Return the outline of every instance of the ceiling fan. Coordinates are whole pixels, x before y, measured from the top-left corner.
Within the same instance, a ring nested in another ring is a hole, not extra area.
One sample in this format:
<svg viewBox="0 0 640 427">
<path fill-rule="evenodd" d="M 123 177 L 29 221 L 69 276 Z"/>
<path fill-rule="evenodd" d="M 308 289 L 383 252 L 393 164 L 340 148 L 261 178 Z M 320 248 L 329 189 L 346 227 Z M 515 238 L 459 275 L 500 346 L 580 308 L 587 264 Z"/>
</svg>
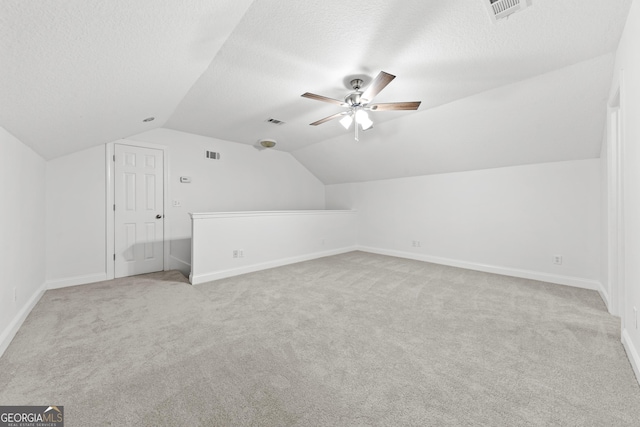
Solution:
<svg viewBox="0 0 640 427">
<path fill-rule="evenodd" d="M 378 103 L 371 103 L 374 97 L 384 89 L 396 76 L 381 71 L 363 92 L 362 90 L 363 79 L 356 78 L 350 81 L 353 91 L 348 94 L 343 101 L 307 92 L 300 96 L 338 105 L 349 108 L 347 111 L 340 112 L 311 123 L 310 125 L 315 126 L 341 117 L 340 123 L 347 129 L 351 126 L 352 122 L 356 121 L 355 128 L 355 140 L 358 141 L 358 124 L 364 131 L 370 128 L 374 125 L 367 112 L 370 111 L 417 110 L 422 101 L 412 102 Z"/>
</svg>

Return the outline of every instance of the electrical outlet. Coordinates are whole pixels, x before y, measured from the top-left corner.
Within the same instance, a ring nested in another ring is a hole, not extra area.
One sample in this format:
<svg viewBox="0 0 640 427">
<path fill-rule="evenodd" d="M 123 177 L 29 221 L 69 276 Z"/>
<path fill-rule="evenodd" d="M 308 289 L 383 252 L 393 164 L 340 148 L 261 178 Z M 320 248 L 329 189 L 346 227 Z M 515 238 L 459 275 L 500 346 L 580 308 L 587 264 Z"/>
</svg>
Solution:
<svg viewBox="0 0 640 427">
<path fill-rule="evenodd" d="M 413 240 L 412 242 L 412 246 L 415 247 L 421 247 L 421 242 L 416 240 Z"/>
<path fill-rule="evenodd" d="M 553 264 L 558 265 L 562 265 L 563 259 L 564 258 L 560 255 L 554 255 L 552 258 L 552 260 Z"/>
<path fill-rule="evenodd" d="M 241 249 L 239 250 L 238 251 L 238 257 L 240 258 L 244 258 L 244 251 L 245 250 Z"/>
<path fill-rule="evenodd" d="M 182 205 L 180 200 L 173 200 L 172 205 L 174 207 L 181 207 Z"/>
<path fill-rule="evenodd" d="M 239 251 L 237 250 L 233 250 L 233 258 L 238 258 L 239 255 Z"/>
</svg>

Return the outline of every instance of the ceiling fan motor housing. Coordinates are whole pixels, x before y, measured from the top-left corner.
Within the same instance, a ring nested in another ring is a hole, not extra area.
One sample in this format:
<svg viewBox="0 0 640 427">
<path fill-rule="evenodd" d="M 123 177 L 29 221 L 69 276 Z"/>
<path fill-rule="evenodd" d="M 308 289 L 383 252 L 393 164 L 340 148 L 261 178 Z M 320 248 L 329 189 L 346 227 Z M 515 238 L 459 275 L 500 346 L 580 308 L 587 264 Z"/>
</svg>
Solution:
<svg viewBox="0 0 640 427">
<path fill-rule="evenodd" d="M 345 102 L 348 106 L 353 107 L 360 106 L 368 101 L 361 98 L 362 93 L 360 90 L 363 84 L 363 80 L 357 78 L 350 81 L 350 83 L 354 91 L 345 97 Z"/>
<path fill-rule="evenodd" d="M 361 97 L 362 93 L 357 91 L 352 93 L 351 93 L 345 97 L 345 102 L 348 106 L 353 107 L 360 106 L 363 102 L 364 101 Z"/>
</svg>

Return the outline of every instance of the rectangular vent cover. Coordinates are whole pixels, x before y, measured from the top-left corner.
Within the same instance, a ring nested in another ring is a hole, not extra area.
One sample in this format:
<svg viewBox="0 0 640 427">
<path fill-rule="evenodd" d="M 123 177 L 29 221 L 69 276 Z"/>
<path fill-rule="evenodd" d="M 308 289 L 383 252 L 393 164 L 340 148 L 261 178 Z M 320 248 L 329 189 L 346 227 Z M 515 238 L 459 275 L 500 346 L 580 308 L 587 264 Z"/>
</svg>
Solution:
<svg viewBox="0 0 640 427">
<path fill-rule="evenodd" d="M 286 123 L 282 121 L 277 119 L 271 118 L 270 118 L 266 120 L 266 122 L 277 125 L 283 125 Z"/>
<path fill-rule="evenodd" d="M 220 153 L 206 150 L 206 158 L 214 160 L 219 160 L 220 158 Z"/>
<path fill-rule="evenodd" d="M 501 19 L 506 18 L 512 14 L 523 10 L 531 5 L 531 0 L 484 0 L 488 8 L 491 17 L 494 22 Z"/>
</svg>

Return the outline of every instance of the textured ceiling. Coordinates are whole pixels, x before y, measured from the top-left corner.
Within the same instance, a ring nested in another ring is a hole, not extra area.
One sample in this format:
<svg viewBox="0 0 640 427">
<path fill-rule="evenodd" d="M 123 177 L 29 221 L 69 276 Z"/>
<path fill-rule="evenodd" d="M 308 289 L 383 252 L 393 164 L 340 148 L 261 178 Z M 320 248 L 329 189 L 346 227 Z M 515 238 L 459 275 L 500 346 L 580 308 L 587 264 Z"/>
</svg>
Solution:
<svg viewBox="0 0 640 427">
<path fill-rule="evenodd" d="M 421 111 L 611 52 L 617 47 L 630 2 L 626 1 L 562 0 L 533 0 L 533 7 L 496 24 L 492 23 L 482 0 L 364 0 L 358 1 L 326 0 L 322 2 L 279 1 L 255 1 L 207 70 L 189 92 L 166 125 L 171 128 L 251 144 L 264 137 L 272 137 L 278 140 L 278 149 L 291 151 L 346 133 L 336 120 L 313 128 L 309 123 L 339 111 L 341 107 L 299 97 L 306 91 L 341 99 L 349 92 L 344 83 L 345 76 L 360 74 L 375 76 L 381 69 L 398 77 L 377 97 L 376 101 L 422 101 Z M 371 114 L 375 123 L 411 116 L 414 112 L 376 112 Z M 275 127 L 264 122 L 269 116 L 285 121 L 286 125 Z M 374 128 L 367 136 L 367 141 L 375 141 L 379 135 Z"/>
<path fill-rule="evenodd" d="M 162 126 L 191 87 L 206 69 L 250 4 L 250 0 L 183 1 L 159 0 L 0 0 L 0 125 L 47 159 L 136 134 L 154 127 Z M 143 123 L 143 118 L 154 116 L 156 121 Z"/>
<path fill-rule="evenodd" d="M 187 0 L 47 0 L 40 1 L 0 0 L 1 65 L 0 70 L 0 125 L 45 157 L 51 158 L 162 126 L 187 132 L 253 145 L 261 138 L 276 138 L 279 150 L 290 151 L 325 183 L 342 182 L 596 156 L 604 118 L 604 98 L 610 83 L 612 57 L 622 30 L 632 0 L 533 0 L 533 6 L 507 20 L 492 24 L 482 0 L 327 0 L 320 2 L 288 0 L 223 1 Z M 371 112 L 376 127 L 362 135 L 359 145 L 335 120 L 316 127 L 308 123 L 340 111 L 340 107 L 299 97 L 306 91 L 340 99 L 347 95 L 346 79 L 353 75 L 375 76 L 381 69 L 398 76 L 375 100 L 380 102 L 423 101 L 418 112 Z M 506 127 L 491 128 L 489 111 L 515 116 Z M 264 122 L 271 117 L 287 122 L 280 127 Z M 141 122 L 147 116 L 157 117 L 152 123 Z"/>
</svg>

